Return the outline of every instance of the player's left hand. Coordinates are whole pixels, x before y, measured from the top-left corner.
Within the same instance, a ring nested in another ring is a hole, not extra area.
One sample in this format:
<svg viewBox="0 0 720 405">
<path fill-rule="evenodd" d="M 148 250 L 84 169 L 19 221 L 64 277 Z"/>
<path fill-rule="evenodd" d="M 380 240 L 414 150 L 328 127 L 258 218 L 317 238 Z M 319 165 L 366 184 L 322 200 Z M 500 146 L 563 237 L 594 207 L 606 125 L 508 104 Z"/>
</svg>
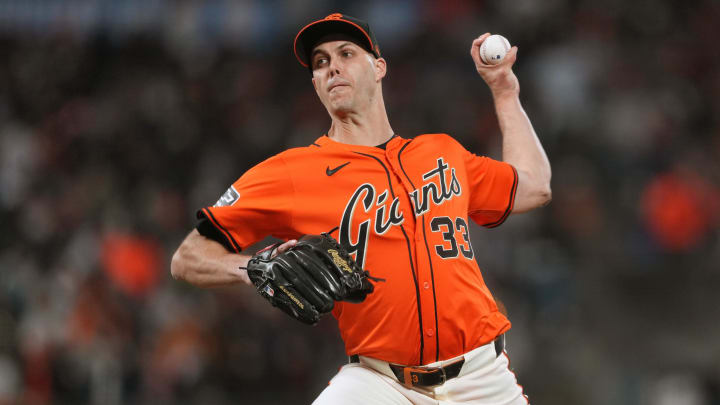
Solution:
<svg viewBox="0 0 720 405">
<path fill-rule="evenodd" d="M 513 45 L 500 63 L 496 65 L 485 64 L 482 60 L 479 53 L 480 47 L 484 40 L 492 34 L 485 33 L 473 41 L 471 46 L 470 53 L 478 72 L 489 87 L 494 97 L 499 97 L 505 95 L 515 95 L 519 94 L 519 83 L 517 78 L 513 72 L 512 67 L 516 60 L 517 56 L 517 47 Z"/>
<path fill-rule="evenodd" d="M 357 265 L 342 246 L 328 234 L 306 235 L 299 239 L 290 241 L 264 249 L 250 259 L 246 267 L 248 276 L 260 294 L 274 306 L 279 308 L 294 318 L 311 325 L 317 323 L 320 317 L 333 310 L 335 301 L 342 301 L 357 303 L 364 301 L 367 295 L 373 292 L 374 287 L 370 280 L 379 281 Z"/>
<path fill-rule="evenodd" d="M 288 250 L 293 247 L 297 244 L 297 240 L 296 239 L 292 239 L 279 245 L 276 250 L 272 256 L 273 257 L 274 257 L 278 254 L 286 252 Z"/>
</svg>

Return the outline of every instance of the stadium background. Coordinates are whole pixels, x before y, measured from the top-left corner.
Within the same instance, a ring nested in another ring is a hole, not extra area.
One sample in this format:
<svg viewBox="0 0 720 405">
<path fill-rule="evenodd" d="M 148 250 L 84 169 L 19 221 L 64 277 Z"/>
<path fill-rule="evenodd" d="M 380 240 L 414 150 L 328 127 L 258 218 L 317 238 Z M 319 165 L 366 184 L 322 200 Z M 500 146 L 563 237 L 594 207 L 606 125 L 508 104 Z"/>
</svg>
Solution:
<svg viewBox="0 0 720 405">
<path fill-rule="evenodd" d="M 545 209 L 512 218 L 498 230 L 473 229 L 473 245 L 490 289 L 506 304 L 515 328 L 508 334 L 513 365 L 534 404 L 720 405 L 720 238 L 720 23 L 718 2 L 521 0 L 517 1 L 204 1 L 0 0 L 0 404 L 270 404 L 309 403 L 345 359 L 332 318 L 310 329 L 269 308 L 250 288 L 198 289 L 170 279 L 170 255 L 194 224 L 194 209 L 213 203 L 236 177 L 257 162 L 288 147 L 308 144 L 327 129 L 329 120 L 315 96 L 307 72 L 296 63 L 291 48 L 293 36 L 306 21 L 339 11 L 370 20 L 389 65 L 385 95 L 393 128 L 404 137 L 426 132 L 449 132 L 472 150 L 499 158 L 499 134 L 488 90 L 474 70 L 468 51 L 472 38 L 486 31 L 502 33 L 519 47 L 518 75 L 524 104 L 553 163 L 553 202 Z"/>
</svg>

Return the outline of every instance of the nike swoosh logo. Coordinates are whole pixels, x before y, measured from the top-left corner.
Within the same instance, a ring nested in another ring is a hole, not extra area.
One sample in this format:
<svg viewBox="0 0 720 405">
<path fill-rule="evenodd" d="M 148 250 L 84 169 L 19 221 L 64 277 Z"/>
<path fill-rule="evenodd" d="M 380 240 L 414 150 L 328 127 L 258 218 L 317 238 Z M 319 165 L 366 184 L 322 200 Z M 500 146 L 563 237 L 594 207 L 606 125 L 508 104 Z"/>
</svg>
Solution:
<svg viewBox="0 0 720 405">
<path fill-rule="evenodd" d="M 326 174 L 327 176 L 331 176 L 333 175 L 341 169 L 351 163 L 349 161 L 345 163 L 332 169 L 331 170 L 329 166 L 327 166 L 326 170 Z"/>
</svg>

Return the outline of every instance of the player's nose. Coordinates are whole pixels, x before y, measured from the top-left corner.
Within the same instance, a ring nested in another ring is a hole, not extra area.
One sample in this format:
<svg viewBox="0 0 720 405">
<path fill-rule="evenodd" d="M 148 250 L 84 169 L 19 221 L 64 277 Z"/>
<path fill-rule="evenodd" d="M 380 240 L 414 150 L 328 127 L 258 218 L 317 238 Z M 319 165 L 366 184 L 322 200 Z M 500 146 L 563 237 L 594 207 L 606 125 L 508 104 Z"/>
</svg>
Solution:
<svg viewBox="0 0 720 405">
<path fill-rule="evenodd" d="M 332 58 L 330 61 L 329 68 L 329 73 L 331 77 L 333 77 L 339 74 L 340 74 L 341 70 L 340 62 L 336 58 Z"/>
</svg>

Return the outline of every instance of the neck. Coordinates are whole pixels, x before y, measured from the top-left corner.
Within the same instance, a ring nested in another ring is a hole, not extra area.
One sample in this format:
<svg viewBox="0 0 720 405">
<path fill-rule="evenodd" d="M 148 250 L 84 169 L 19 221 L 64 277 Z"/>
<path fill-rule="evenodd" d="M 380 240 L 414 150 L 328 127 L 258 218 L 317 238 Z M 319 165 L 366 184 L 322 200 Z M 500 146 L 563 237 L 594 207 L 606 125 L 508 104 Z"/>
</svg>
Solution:
<svg viewBox="0 0 720 405">
<path fill-rule="evenodd" d="M 394 132 L 391 127 L 383 101 L 381 97 L 376 103 L 372 103 L 368 109 L 360 111 L 354 111 L 341 114 L 331 114 L 332 119 L 332 123 L 328 133 L 328 137 L 337 142 L 348 144 L 368 146 L 376 146 L 388 141 L 393 136 Z"/>
</svg>

